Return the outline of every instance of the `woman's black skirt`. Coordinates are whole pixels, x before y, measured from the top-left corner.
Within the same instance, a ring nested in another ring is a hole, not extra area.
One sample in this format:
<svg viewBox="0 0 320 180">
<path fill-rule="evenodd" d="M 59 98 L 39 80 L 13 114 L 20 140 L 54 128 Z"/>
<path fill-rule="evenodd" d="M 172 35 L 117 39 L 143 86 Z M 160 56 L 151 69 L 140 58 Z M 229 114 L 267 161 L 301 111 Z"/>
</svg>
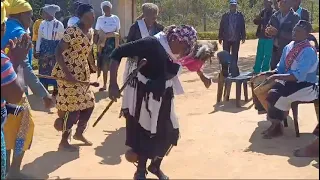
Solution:
<svg viewBox="0 0 320 180">
<path fill-rule="evenodd" d="M 137 85 L 137 101 L 136 108 L 135 117 L 131 116 L 126 116 L 126 145 L 132 148 L 138 155 L 141 154 L 151 159 L 155 157 L 164 157 L 171 146 L 176 146 L 179 138 L 179 129 L 174 129 L 171 120 L 170 116 L 171 112 L 171 102 L 173 98 L 173 91 L 172 87 L 166 89 L 162 101 L 160 109 L 159 114 L 157 125 L 157 132 L 155 135 L 151 135 L 151 133 L 143 128 L 139 123 L 140 112 L 141 108 L 147 108 L 145 107 L 141 107 L 142 103 L 146 96 L 146 85 L 140 82 Z"/>
</svg>

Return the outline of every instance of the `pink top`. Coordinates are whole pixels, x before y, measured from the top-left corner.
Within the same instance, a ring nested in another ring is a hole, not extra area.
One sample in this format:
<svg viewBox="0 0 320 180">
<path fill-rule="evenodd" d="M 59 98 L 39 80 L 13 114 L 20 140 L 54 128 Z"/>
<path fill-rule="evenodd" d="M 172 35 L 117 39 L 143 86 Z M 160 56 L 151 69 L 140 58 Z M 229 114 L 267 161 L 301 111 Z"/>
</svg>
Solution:
<svg viewBox="0 0 320 180">
<path fill-rule="evenodd" d="M 196 72 L 200 70 L 204 63 L 203 61 L 199 60 L 197 60 L 189 56 L 185 56 L 187 57 L 184 57 L 178 60 L 179 64 L 180 62 L 182 66 L 187 68 L 188 70 L 192 72 Z"/>
</svg>

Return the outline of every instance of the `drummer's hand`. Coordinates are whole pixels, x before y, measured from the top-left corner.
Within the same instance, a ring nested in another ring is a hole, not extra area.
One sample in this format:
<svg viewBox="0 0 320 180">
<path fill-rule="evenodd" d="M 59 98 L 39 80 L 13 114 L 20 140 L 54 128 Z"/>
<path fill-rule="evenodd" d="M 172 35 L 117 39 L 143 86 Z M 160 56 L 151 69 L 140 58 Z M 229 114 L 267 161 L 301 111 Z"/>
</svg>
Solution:
<svg viewBox="0 0 320 180">
<path fill-rule="evenodd" d="M 256 80 L 255 79 L 266 74 L 267 73 L 263 72 L 258 74 L 253 75 L 252 80 Z"/>
<path fill-rule="evenodd" d="M 275 74 L 267 78 L 267 81 L 271 82 L 277 80 L 281 80 L 281 78 L 282 76 L 278 74 Z"/>
<path fill-rule="evenodd" d="M 119 87 L 117 83 L 111 83 L 109 86 L 109 92 L 108 90 L 109 94 L 109 98 L 114 101 L 116 102 L 119 97 L 120 99 L 120 92 Z"/>
</svg>

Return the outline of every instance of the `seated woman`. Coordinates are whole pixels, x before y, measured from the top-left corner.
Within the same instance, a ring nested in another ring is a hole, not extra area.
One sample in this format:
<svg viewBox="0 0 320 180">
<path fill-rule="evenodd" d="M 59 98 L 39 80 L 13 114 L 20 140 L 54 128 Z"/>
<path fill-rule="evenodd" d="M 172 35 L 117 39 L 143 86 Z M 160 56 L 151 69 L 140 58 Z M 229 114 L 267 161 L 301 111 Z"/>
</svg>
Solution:
<svg viewBox="0 0 320 180">
<path fill-rule="evenodd" d="M 318 98 L 319 92 L 317 84 L 317 72 L 318 60 L 315 48 L 309 43 L 308 36 L 311 31 L 312 27 L 310 23 L 301 19 L 293 30 L 293 41 L 285 47 L 278 66 L 273 73 L 275 74 L 268 78 L 268 81 L 273 81 L 276 83 L 268 93 L 267 100 L 268 104 L 267 115 L 267 119 L 273 123 L 267 130 L 263 132 L 263 137 L 269 139 L 283 134 L 283 129 L 281 121 L 287 116 L 287 113 L 290 109 L 292 101 L 293 102 L 299 101 L 306 102 L 312 101 Z"/>
</svg>

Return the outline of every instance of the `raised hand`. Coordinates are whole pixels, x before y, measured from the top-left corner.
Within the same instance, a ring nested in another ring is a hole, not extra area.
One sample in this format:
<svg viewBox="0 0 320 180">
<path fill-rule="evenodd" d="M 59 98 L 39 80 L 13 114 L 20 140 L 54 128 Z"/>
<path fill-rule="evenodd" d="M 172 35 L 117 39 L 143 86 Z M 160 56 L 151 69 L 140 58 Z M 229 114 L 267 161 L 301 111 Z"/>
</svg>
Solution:
<svg viewBox="0 0 320 180">
<path fill-rule="evenodd" d="M 27 34 L 25 34 L 19 39 L 15 38 L 14 40 L 9 40 L 9 45 L 6 47 L 10 49 L 9 50 L 8 55 L 13 63 L 19 64 L 22 61 L 26 59 L 29 52 L 32 47 L 31 37 Z"/>
</svg>

